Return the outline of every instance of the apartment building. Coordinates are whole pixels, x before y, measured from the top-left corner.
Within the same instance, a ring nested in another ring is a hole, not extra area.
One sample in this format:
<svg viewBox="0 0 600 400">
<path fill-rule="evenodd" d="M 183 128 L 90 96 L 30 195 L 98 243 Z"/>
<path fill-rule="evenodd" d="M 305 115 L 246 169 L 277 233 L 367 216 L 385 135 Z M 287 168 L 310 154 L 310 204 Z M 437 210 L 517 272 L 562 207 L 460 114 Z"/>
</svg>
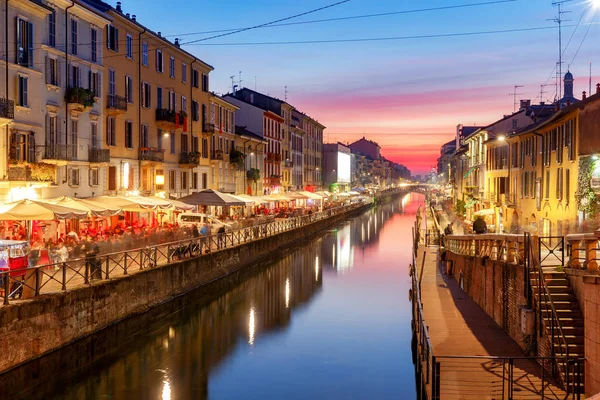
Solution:
<svg viewBox="0 0 600 400">
<path fill-rule="evenodd" d="M 4 48 L 2 86 L 3 98 L 0 102 L 0 114 L 7 133 L 0 138 L 0 147 L 7 149 L 0 158 L 0 192 L 5 201 L 17 200 L 21 198 L 49 198 L 63 195 L 85 197 L 104 193 L 106 156 L 100 138 L 103 128 L 102 83 L 104 54 L 101 43 L 103 29 L 110 21 L 106 4 L 56 0 L 52 2 L 16 1 L 4 3 L 2 19 L 7 28 L 8 37 L 3 36 Z"/>
<path fill-rule="evenodd" d="M 118 1 L 116 8 L 107 11 L 113 21 L 106 27 L 103 35 L 106 39 L 105 75 L 106 89 L 106 119 L 105 142 L 110 151 L 110 162 L 106 187 L 109 193 L 123 193 L 137 191 L 147 194 L 161 193 L 176 198 L 207 187 L 210 180 L 210 139 L 214 133 L 214 124 L 207 119 L 211 96 L 209 89 L 209 74 L 214 68 L 180 48 L 178 39 L 172 42 L 141 24 L 133 14 L 126 13 Z"/>
<path fill-rule="evenodd" d="M 260 171 L 262 166 L 262 160 L 264 160 L 264 152 L 269 142 L 259 135 L 250 131 L 244 127 L 240 126 L 236 126 L 236 133 L 235 146 L 236 152 L 234 160 L 230 158 L 230 163 L 238 166 L 236 185 L 236 194 L 258 195 L 263 193 L 263 181 L 260 177 L 260 175 L 256 175 L 255 171 Z M 236 161 L 240 156 L 243 162 Z"/>
<path fill-rule="evenodd" d="M 305 189 L 309 191 L 318 191 L 323 187 L 322 170 L 323 138 L 323 134 L 325 127 L 317 121 L 303 113 L 302 116 L 302 129 L 305 133 L 303 141 L 304 146 L 303 153 L 303 185 Z"/>
<path fill-rule="evenodd" d="M 305 131 L 303 131 L 301 122 L 302 116 L 297 110 L 292 110 L 290 126 L 289 133 L 290 131 L 290 155 L 291 167 L 290 188 L 293 190 L 304 190 L 303 177 L 303 168 L 304 164 L 303 153 Z"/>
<path fill-rule="evenodd" d="M 238 170 L 243 167 L 242 163 L 235 149 L 236 130 L 235 129 L 235 113 L 239 108 L 225 99 L 211 94 L 209 101 L 209 125 L 208 130 L 212 132 L 210 136 L 210 175 L 211 179 L 209 188 L 223 192 L 230 193 L 236 193 L 236 178 L 238 174 Z"/>
<path fill-rule="evenodd" d="M 288 192 L 288 191 L 297 189 L 293 184 L 293 156 L 292 119 L 293 107 L 284 101 L 281 105 L 281 115 L 283 119 L 283 123 L 281 125 L 282 134 L 281 145 L 281 186 L 283 187 L 283 191 Z"/>
</svg>

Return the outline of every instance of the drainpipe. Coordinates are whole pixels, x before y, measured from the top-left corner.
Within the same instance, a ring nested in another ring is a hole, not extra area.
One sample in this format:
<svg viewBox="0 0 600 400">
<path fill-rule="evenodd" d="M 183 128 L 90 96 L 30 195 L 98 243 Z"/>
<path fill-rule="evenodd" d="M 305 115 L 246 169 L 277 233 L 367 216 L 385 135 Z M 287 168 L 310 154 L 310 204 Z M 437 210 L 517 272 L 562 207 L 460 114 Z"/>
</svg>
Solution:
<svg viewBox="0 0 600 400">
<path fill-rule="evenodd" d="M 148 30 L 144 27 L 143 31 L 138 34 L 138 148 L 140 148 L 141 144 L 142 108 L 141 88 L 142 82 L 141 78 L 142 74 L 142 45 L 141 38 L 144 33 Z M 142 162 L 140 158 L 138 152 L 138 187 L 141 186 L 142 178 Z M 154 182 L 152 182 L 152 187 L 154 187 Z M 153 180 L 155 179 L 153 175 Z"/>
<path fill-rule="evenodd" d="M 190 64 L 189 76 L 190 90 L 190 98 L 189 96 L 190 111 L 192 107 L 193 101 L 193 64 L 199 60 L 195 56 L 193 61 Z M 193 130 L 194 122 L 193 117 L 190 112 L 188 116 L 190 123 L 190 149 L 191 147 L 191 143 L 193 143 Z M 199 148 L 201 145 L 200 141 L 203 139 L 202 138 L 198 142 Z M 194 168 L 192 168 L 192 177 L 193 179 Z M 202 159 L 198 155 L 198 160 Z M 201 128 L 202 133 L 203 128 Z M 195 149 L 198 150 L 200 149 Z"/>
<path fill-rule="evenodd" d="M 5 0 L 5 83 L 6 101 L 10 100 L 9 99 L 9 88 L 8 90 L 9 79 L 8 74 L 9 76 L 8 54 L 9 50 L 8 39 L 8 1 L 10 0 Z M 9 128 L 10 124 L 6 124 L 5 133 L 6 131 L 5 140 L 5 148 L 6 166 L 8 166 L 9 156 L 10 158 L 9 149 L 9 140 L 10 136 L 9 133 L 10 129 Z M 4 177 L 8 177 L 7 172 Z"/>
<path fill-rule="evenodd" d="M 65 84 L 67 85 L 67 89 L 65 91 L 68 89 L 69 66 L 68 61 L 68 10 L 75 6 L 75 1 L 71 0 L 72 4 L 65 8 L 65 59 L 66 63 L 65 68 Z M 65 156 L 68 153 L 67 148 L 68 140 L 69 122 L 68 103 L 65 99 Z M 67 174 L 67 165 L 65 165 L 65 179 L 68 179 Z"/>
<path fill-rule="evenodd" d="M 246 143 L 247 143 L 252 140 L 250 138 L 243 143 L 244 155 L 244 174 L 243 172 L 244 182 L 243 193 L 246 194 L 247 180 L 246 182 L 247 176 L 247 171 L 245 170 L 246 162 L 246 156 L 247 158 L 246 151 Z"/>
</svg>

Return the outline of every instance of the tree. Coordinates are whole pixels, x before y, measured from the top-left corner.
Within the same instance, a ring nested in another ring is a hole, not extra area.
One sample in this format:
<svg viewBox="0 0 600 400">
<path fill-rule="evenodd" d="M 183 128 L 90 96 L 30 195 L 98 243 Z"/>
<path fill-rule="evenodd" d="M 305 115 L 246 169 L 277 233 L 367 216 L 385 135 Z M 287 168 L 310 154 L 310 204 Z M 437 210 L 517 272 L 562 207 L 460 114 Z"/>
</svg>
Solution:
<svg viewBox="0 0 600 400">
<path fill-rule="evenodd" d="M 250 168 L 246 173 L 246 175 L 247 179 L 254 182 L 255 186 L 255 193 L 256 191 L 256 184 L 260 179 L 261 177 L 260 170 L 256 168 Z"/>
</svg>

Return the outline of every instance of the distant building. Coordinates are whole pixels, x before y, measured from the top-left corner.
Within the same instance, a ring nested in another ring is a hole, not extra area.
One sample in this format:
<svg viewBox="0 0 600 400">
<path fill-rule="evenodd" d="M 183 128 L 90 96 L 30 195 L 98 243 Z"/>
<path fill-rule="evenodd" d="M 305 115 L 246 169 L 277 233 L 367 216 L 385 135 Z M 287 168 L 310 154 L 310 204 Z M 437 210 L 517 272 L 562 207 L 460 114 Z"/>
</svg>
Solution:
<svg viewBox="0 0 600 400">
<path fill-rule="evenodd" d="M 340 143 L 336 143 L 332 144 L 323 144 L 323 177 L 325 185 L 328 189 L 331 185 L 336 185 L 340 192 L 346 191 L 350 189 L 352 184 L 352 157 L 350 148 Z"/>
<path fill-rule="evenodd" d="M 379 160 L 381 157 L 381 147 L 375 142 L 368 140 L 364 137 L 363 138 L 353 143 L 348 146 L 352 151 L 358 152 L 363 155 L 370 158 L 372 160 Z"/>
</svg>

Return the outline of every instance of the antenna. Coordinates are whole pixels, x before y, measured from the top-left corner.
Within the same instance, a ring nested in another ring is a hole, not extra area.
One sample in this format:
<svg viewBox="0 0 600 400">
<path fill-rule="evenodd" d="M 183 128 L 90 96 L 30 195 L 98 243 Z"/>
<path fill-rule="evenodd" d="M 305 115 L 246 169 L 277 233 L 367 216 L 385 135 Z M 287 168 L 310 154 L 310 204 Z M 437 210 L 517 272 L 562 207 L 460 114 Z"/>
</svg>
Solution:
<svg viewBox="0 0 600 400">
<path fill-rule="evenodd" d="M 231 75 L 233 76 L 230 76 L 232 87 L 232 91 L 235 92 L 235 75 Z"/>
<path fill-rule="evenodd" d="M 510 93 L 509 96 L 513 96 L 514 100 L 513 111 L 513 113 L 516 112 L 517 104 L 517 96 L 524 95 L 523 93 L 517 93 L 517 89 L 519 88 L 523 88 L 523 85 L 514 85 L 514 89 L 513 93 Z"/>
<path fill-rule="evenodd" d="M 284 101 L 288 102 L 287 101 L 288 93 L 288 88 L 289 87 L 285 86 L 284 97 Z"/>
<path fill-rule="evenodd" d="M 540 102 L 544 101 L 544 99 L 543 97 L 545 93 L 548 93 L 543 89 L 548 86 L 552 86 L 552 84 L 543 84 L 541 85 L 540 86 Z"/>
<path fill-rule="evenodd" d="M 559 57 L 557 65 L 557 91 L 559 101 L 562 97 L 562 88 L 560 82 L 562 78 L 562 23 L 571 20 L 566 20 L 562 19 L 562 15 L 571 12 L 569 11 L 563 11 L 561 6 L 565 3 L 572 1 L 573 0 L 559 0 L 552 3 L 553 6 L 557 6 L 558 10 L 557 17 L 551 20 L 558 24 L 559 32 Z"/>
<path fill-rule="evenodd" d="M 242 81 L 243 83 L 242 76 L 242 71 L 239 71 L 239 75 L 238 84 L 241 89 L 242 87 Z"/>
</svg>

